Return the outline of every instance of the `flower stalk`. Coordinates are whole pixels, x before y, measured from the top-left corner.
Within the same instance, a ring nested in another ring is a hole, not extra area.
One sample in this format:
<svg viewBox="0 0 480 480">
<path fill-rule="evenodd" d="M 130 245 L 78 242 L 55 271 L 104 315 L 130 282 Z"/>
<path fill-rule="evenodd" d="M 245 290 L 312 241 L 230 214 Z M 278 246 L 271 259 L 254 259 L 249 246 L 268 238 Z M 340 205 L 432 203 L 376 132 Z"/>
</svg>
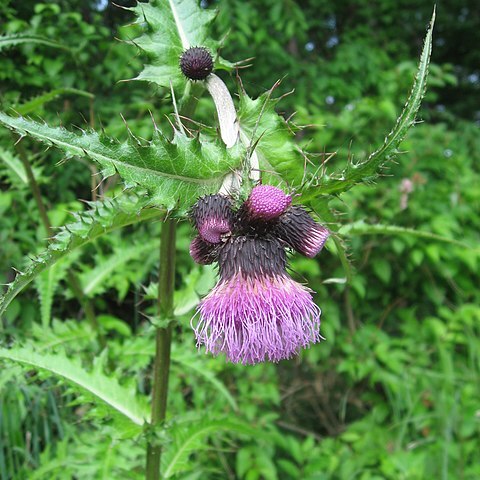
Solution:
<svg viewBox="0 0 480 480">
<path fill-rule="evenodd" d="M 176 254 L 176 221 L 171 218 L 166 218 L 162 225 L 160 241 L 160 257 L 157 302 L 157 309 L 159 320 L 163 325 L 156 328 L 156 349 L 153 372 L 152 385 L 151 425 L 154 431 L 152 439 L 147 442 L 147 448 L 145 476 L 146 480 L 160 480 L 160 471 L 162 447 L 155 435 L 155 431 L 164 421 L 166 417 L 172 334 L 172 321 L 174 317 L 175 258 Z M 194 113 L 198 100 L 197 95 L 200 89 L 193 86 L 184 96 L 181 101 L 180 111 L 182 116 L 190 116 Z"/>
<path fill-rule="evenodd" d="M 169 374 L 172 331 L 172 323 L 174 307 L 173 303 L 175 272 L 175 252 L 176 222 L 171 219 L 166 219 L 162 226 L 160 246 L 160 261 L 158 291 L 158 310 L 159 318 L 165 325 L 156 329 L 156 350 L 153 374 L 153 380 L 151 418 L 151 425 L 155 428 L 164 422 L 166 414 Z M 147 448 L 146 471 L 146 480 L 158 480 L 160 476 L 161 446 L 156 440 L 148 442 Z"/>
</svg>

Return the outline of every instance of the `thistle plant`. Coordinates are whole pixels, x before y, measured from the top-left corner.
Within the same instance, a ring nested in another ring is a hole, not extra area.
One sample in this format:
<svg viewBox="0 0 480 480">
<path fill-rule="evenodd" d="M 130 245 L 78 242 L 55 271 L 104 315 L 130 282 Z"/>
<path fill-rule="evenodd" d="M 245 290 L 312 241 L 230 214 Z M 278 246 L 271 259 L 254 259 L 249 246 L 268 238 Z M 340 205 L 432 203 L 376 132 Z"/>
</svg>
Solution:
<svg viewBox="0 0 480 480">
<path fill-rule="evenodd" d="M 70 257 L 82 246 L 115 229 L 145 221 L 161 219 L 158 301 L 150 410 L 146 406 L 145 399 L 103 374 L 89 372 L 55 352 L 48 355 L 14 345 L 0 350 L 0 357 L 59 378 L 89 402 L 109 407 L 101 411 L 106 418 L 122 418 L 121 437 L 143 437 L 146 447 L 146 479 L 160 479 L 162 432 L 170 427 L 166 423 L 171 341 L 175 331 L 174 306 L 176 233 L 177 223 L 190 220 L 193 226 L 190 255 L 199 265 L 218 264 L 219 283 L 199 303 L 191 323 L 200 353 L 225 354 L 227 361 L 249 364 L 287 359 L 321 340 L 320 311 L 308 286 L 293 279 L 287 271 L 287 254 L 295 252 L 312 259 L 325 247 L 344 265 L 346 282 L 352 276 L 343 238 L 347 234 L 333 212 L 331 201 L 357 185 L 377 179 L 399 152 L 399 147 L 409 128 L 413 126 L 425 91 L 432 40 L 433 17 L 427 33 L 417 73 L 405 107 L 382 145 L 359 163 L 348 162 L 344 170 L 326 169 L 325 158 L 301 149 L 288 122 L 276 112 L 275 88 L 252 100 L 241 85 L 237 102 L 218 73 L 234 74 L 240 64 L 225 60 L 219 55 L 220 43 L 209 37 L 214 12 L 200 8 L 195 0 L 153 0 L 132 7 L 143 33 L 132 41 L 146 60 L 144 68 L 133 80 L 150 82 L 160 87 L 161 95 L 171 95 L 175 124 L 172 129 L 156 127 L 152 138 L 146 142 L 130 131 L 128 140 L 122 143 L 90 128 L 78 134 L 61 127 L 53 127 L 13 113 L 0 113 L 0 122 L 21 137 L 28 136 L 64 152 L 67 159 L 78 155 L 97 165 L 105 179 L 118 173 L 126 186 L 122 196 L 91 203 L 90 209 L 50 238 L 47 249 L 32 259 L 28 266 L 15 277 L 0 300 L 0 315 L 26 286 L 61 259 Z M 194 120 L 197 101 L 203 94 L 214 102 L 218 118 L 208 127 L 193 132 L 184 125 L 185 117 Z M 217 427 L 249 431 L 245 425 L 218 422 Z M 175 475 L 176 467 L 165 463 L 163 476 Z"/>
</svg>

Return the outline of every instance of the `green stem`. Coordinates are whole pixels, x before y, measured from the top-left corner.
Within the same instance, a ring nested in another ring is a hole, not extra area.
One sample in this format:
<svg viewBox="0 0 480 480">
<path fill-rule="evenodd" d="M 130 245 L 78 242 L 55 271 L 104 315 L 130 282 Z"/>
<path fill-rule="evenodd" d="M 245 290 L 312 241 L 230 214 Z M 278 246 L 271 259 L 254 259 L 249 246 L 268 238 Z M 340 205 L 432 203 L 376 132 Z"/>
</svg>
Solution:
<svg viewBox="0 0 480 480">
<path fill-rule="evenodd" d="M 145 480 L 159 480 L 162 447 L 156 439 L 156 429 L 165 419 L 166 414 L 172 331 L 171 321 L 173 317 L 174 306 L 173 302 L 175 270 L 175 249 L 176 223 L 171 219 L 167 218 L 162 225 L 160 248 L 160 259 L 158 293 L 158 308 L 159 318 L 165 326 L 156 328 L 156 348 L 152 384 L 152 403 L 151 424 L 153 428 L 152 438 L 147 443 L 146 472 Z M 185 117 L 191 117 L 196 109 L 198 98 L 204 86 L 189 84 L 180 102 L 180 114 Z"/>
<path fill-rule="evenodd" d="M 46 232 L 47 237 L 53 236 L 53 232 L 52 227 L 50 221 L 48 217 L 46 208 L 44 204 L 38 184 L 36 180 L 25 150 L 23 144 L 19 143 L 21 139 L 18 139 L 15 144 L 15 147 L 22 163 L 25 169 L 29 184 L 31 190 L 35 200 L 45 232 Z"/>
<path fill-rule="evenodd" d="M 53 237 L 54 233 L 51 223 L 48 217 L 47 210 L 43 201 L 39 186 L 36 180 L 24 146 L 20 142 L 20 140 L 16 140 L 15 147 L 21 161 L 25 169 L 31 191 L 34 197 L 40 216 L 41 222 L 48 238 Z M 67 280 L 74 295 L 79 302 L 84 312 L 87 319 L 93 328 L 98 333 L 101 346 L 104 347 L 105 343 L 103 338 L 99 332 L 99 328 L 92 303 L 85 297 L 77 277 L 71 270 L 67 274 Z"/>
<path fill-rule="evenodd" d="M 160 249 L 160 262 L 158 292 L 158 304 L 159 320 L 166 325 L 156 329 L 156 352 L 154 364 L 153 377 L 151 423 L 154 429 L 165 420 L 167 401 L 171 344 L 173 311 L 174 307 L 173 303 L 175 272 L 175 248 L 176 224 L 174 220 L 168 218 L 162 225 Z M 147 449 L 146 480 L 158 480 L 160 476 L 161 445 L 155 441 L 155 431 L 153 431 L 153 440 L 148 442 Z"/>
</svg>

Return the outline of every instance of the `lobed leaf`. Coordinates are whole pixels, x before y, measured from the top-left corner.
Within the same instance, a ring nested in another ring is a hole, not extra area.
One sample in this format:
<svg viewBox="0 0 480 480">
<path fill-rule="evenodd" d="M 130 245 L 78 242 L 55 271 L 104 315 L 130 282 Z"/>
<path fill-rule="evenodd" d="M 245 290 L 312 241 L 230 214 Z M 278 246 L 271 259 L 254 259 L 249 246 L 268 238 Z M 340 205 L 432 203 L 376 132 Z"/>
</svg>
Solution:
<svg viewBox="0 0 480 480">
<path fill-rule="evenodd" d="M 95 202 L 91 204 L 92 210 L 77 215 L 76 222 L 60 228 L 59 232 L 51 241 L 47 249 L 31 260 L 23 272 L 19 272 L 13 282 L 9 284 L 7 291 L 0 299 L 0 316 L 4 312 L 13 299 L 33 280 L 41 273 L 61 259 L 99 237 L 113 230 L 145 220 L 156 218 L 162 215 L 161 211 L 150 206 L 147 199 L 140 200 L 137 196 L 126 196 L 117 200 L 107 199 L 102 202 Z"/>
<path fill-rule="evenodd" d="M 53 265 L 48 269 L 44 271 L 36 277 L 35 282 L 36 288 L 39 296 L 40 304 L 40 315 L 42 326 L 47 327 L 49 326 L 51 319 L 51 313 L 54 296 L 60 282 L 66 275 L 68 269 L 73 258 L 71 257 L 65 257 L 65 258 Z"/>
<path fill-rule="evenodd" d="M 241 146 L 228 149 L 219 139 L 203 141 L 199 137 L 191 138 L 182 133 L 176 131 L 173 140 L 168 140 L 158 129 L 150 142 L 142 142 L 131 134 L 126 142 L 121 143 L 105 135 L 91 131 L 78 135 L 59 127 L 53 127 L 21 117 L 12 117 L 0 112 L 0 121 L 12 130 L 23 136 L 27 134 L 49 145 L 55 146 L 64 151 L 68 157 L 75 156 L 87 157 L 99 164 L 105 177 L 118 173 L 128 186 L 137 185 L 146 189 L 152 196 L 152 203 L 172 209 L 177 207 L 180 213 L 185 213 L 201 195 L 217 192 L 221 186 L 224 176 L 241 163 Z"/>
<path fill-rule="evenodd" d="M 383 167 L 399 153 L 398 148 L 408 132 L 409 128 L 413 126 L 425 92 L 432 45 L 432 38 L 435 15 L 434 11 L 426 36 L 418 68 L 410 94 L 404 108 L 393 129 L 385 139 L 384 144 L 370 155 L 365 161 L 355 164 L 349 163 L 345 170 L 339 174 L 325 175 L 305 189 L 302 200 L 307 201 L 317 197 L 317 204 L 322 203 L 327 204 L 333 195 L 341 194 L 361 182 L 372 182 L 381 172 Z"/>
<path fill-rule="evenodd" d="M 155 251 L 159 240 L 154 238 L 148 242 L 141 244 L 136 244 L 115 249 L 111 255 L 104 259 L 95 263 L 95 267 L 88 271 L 81 274 L 80 279 L 83 292 L 88 298 L 97 293 L 103 282 L 115 272 L 130 261 L 145 256 L 150 252 Z"/>
</svg>

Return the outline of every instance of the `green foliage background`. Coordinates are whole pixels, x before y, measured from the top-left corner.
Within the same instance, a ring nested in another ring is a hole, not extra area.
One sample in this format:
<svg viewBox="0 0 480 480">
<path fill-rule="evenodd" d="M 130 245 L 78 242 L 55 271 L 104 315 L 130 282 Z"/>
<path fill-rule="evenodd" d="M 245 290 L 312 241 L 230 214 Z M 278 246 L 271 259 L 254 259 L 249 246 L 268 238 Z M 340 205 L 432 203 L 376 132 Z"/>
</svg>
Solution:
<svg viewBox="0 0 480 480">
<path fill-rule="evenodd" d="M 327 340 L 303 353 L 300 360 L 249 367 L 237 366 L 197 353 L 189 323 L 192 307 L 214 282 L 214 271 L 194 265 L 187 252 L 192 229 L 185 223 L 179 228 L 176 312 L 181 320 L 176 328 L 163 471 L 174 478 L 305 479 L 474 479 L 480 477 L 480 313 L 478 288 L 480 212 L 479 51 L 480 14 L 473 1 L 439 2 L 428 91 L 419 117 L 425 121 L 412 129 L 396 162 L 375 185 L 357 187 L 336 203 L 354 268 L 351 283 L 344 283 L 345 272 L 333 249 L 323 252 L 316 261 L 292 258 L 292 271 L 309 282 L 323 311 L 322 332 Z M 431 2 L 310 2 L 222 0 L 202 3 L 202 8 L 218 8 L 217 38 L 230 29 L 221 56 L 235 61 L 254 56 L 252 67 L 239 71 L 249 96 L 261 95 L 282 77 L 279 94 L 296 91 L 279 102 L 278 111 L 312 127 L 298 134 L 300 144 L 311 151 L 336 152 L 327 165 L 340 170 L 348 158 L 363 159 L 380 144 L 401 110 L 411 84 L 432 6 Z M 3 318 L 2 345 L 20 342 L 27 348 L 33 342 L 58 360 L 59 366 L 70 374 L 78 363 L 100 379 L 106 394 L 120 388 L 150 393 L 154 303 L 160 221 L 151 221 L 113 232 L 86 246 L 68 265 L 61 263 L 13 301 Z M 134 36 L 131 13 L 101 1 L 7 2 L 0 4 L 1 33 L 40 36 L 57 43 L 21 42 L 0 51 L 0 93 L 3 110 L 53 91 L 48 103 L 31 101 L 28 113 L 53 125 L 102 126 L 107 133 L 124 141 L 129 137 L 121 113 L 137 136 L 151 138 L 154 130 L 150 112 L 165 129 L 172 104 L 167 90 L 141 82 L 117 82 L 135 77 L 143 66 L 135 48 L 124 42 Z M 97 409 L 82 405 L 91 400 L 74 395 L 70 381 L 60 386 L 45 372 L 33 375 L 24 354 L 22 367 L 5 363 L 0 375 L 0 479 L 142 478 L 143 445 L 125 439 L 139 432 L 114 420 L 99 425 Z M 0 283 L 10 282 L 28 253 L 43 250 L 45 235 L 10 133 L 0 130 Z M 24 138 L 21 144 L 31 158 L 53 226 L 63 225 L 88 207 L 79 200 L 118 196 L 123 186 L 114 180 L 96 186 L 96 167 L 75 159 L 62 164 L 63 154 Z M 96 335 L 66 285 L 66 269 L 75 269 L 85 295 L 93 301 L 102 337 Z M 386 236 L 367 226 L 378 223 L 431 232 L 470 244 L 472 250 L 395 230 Z M 208 122 L 215 115 L 212 103 L 204 97 L 195 116 Z M 226 73 L 221 76 L 234 89 L 237 80 Z M 111 385 L 112 374 L 121 379 L 120 385 Z M 72 374 L 74 384 L 83 381 Z"/>
</svg>

